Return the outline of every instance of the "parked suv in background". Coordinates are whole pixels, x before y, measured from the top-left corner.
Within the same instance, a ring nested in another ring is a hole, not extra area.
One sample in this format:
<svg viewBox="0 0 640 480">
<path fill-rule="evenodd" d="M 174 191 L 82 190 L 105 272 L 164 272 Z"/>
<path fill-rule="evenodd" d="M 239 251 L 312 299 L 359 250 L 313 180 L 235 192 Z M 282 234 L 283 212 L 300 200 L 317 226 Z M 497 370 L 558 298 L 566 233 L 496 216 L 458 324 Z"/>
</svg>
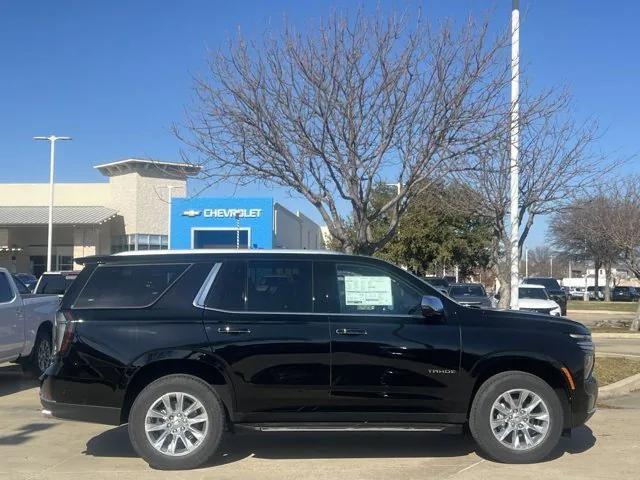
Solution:
<svg viewBox="0 0 640 480">
<path fill-rule="evenodd" d="M 35 290 L 35 286 L 37 282 L 37 278 L 32 274 L 28 273 L 16 273 L 14 276 L 17 278 L 32 292 Z"/>
<path fill-rule="evenodd" d="M 612 301 L 638 301 L 640 297 L 640 293 L 636 287 L 628 286 L 618 286 L 612 289 L 611 296 Z"/>
<path fill-rule="evenodd" d="M 172 470 L 199 466 L 217 450 L 223 431 L 243 427 L 266 431 L 461 430 L 466 424 L 482 451 L 501 462 L 536 462 L 548 456 L 562 434 L 583 423 L 596 411 L 597 383 L 593 376 L 594 347 L 588 330 L 576 321 L 532 313 L 466 308 L 406 271 L 378 259 L 325 252 L 200 250 L 118 254 L 84 259 L 85 267 L 64 296 L 55 328 L 57 354 L 42 378 L 40 396 L 46 415 L 128 425 L 131 442 L 137 453 L 153 466 Z"/>
<path fill-rule="evenodd" d="M 79 272 L 77 271 L 58 271 L 54 272 L 46 272 L 42 274 L 37 283 L 34 290 L 34 293 L 39 294 L 54 294 L 62 296 L 77 277 Z"/>
<path fill-rule="evenodd" d="M 541 285 L 545 287 L 550 298 L 560 306 L 562 316 L 566 315 L 567 309 L 567 301 L 568 301 L 566 292 L 561 287 L 556 279 L 551 277 L 529 277 L 524 279 L 522 283 L 528 284 Z"/>
<path fill-rule="evenodd" d="M 491 298 L 487 295 L 483 285 L 475 283 L 453 283 L 448 290 L 448 295 L 462 305 L 467 306 L 473 306 L 481 308 L 491 308 L 495 306 Z"/>
</svg>

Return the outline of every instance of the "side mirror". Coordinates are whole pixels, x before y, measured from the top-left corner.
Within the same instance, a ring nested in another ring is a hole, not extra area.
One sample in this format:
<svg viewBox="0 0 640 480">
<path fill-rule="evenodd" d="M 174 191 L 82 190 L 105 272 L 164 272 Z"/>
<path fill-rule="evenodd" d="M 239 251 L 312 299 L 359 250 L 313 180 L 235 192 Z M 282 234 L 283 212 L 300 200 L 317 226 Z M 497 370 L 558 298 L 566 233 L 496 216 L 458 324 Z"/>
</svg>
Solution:
<svg viewBox="0 0 640 480">
<path fill-rule="evenodd" d="M 433 296 L 426 295 L 422 297 L 421 305 L 421 309 L 423 317 L 431 319 L 443 317 L 444 315 L 444 306 L 440 298 Z"/>
</svg>

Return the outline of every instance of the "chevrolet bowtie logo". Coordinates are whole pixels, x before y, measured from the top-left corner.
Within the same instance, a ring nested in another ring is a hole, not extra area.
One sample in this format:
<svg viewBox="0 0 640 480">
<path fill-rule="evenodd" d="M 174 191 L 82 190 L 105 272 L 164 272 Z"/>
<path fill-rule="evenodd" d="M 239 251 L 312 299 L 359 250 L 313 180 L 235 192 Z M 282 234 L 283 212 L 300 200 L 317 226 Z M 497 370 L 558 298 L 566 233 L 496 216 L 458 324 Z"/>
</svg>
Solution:
<svg viewBox="0 0 640 480">
<path fill-rule="evenodd" d="M 189 209 L 191 210 L 186 210 L 182 212 L 182 216 L 193 217 L 195 217 L 201 215 L 201 211 L 197 210 Z"/>
</svg>

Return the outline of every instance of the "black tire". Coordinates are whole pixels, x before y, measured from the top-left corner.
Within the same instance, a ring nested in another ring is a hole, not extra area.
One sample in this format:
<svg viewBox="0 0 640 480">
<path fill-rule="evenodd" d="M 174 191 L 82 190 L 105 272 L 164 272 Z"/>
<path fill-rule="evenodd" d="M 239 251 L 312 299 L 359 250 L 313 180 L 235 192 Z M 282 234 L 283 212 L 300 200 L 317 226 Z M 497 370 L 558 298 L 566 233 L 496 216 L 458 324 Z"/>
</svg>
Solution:
<svg viewBox="0 0 640 480">
<path fill-rule="evenodd" d="M 472 405 L 469 420 L 469 428 L 479 448 L 490 457 L 500 462 L 507 463 L 534 463 L 545 459 L 557 445 L 563 429 L 563 411 L 561 403 L 556 393 L 545 381 L 538 377 L 521 371 L 508 371 L 493 376 L 483 383 L 476 393 Z M 492 430 L 490 423 L 492 406 L 497 399 L 504 393 L 514 389 L 526 389 L 539 396 L 547 407 L 549 418 L 549 426 L 546 434 L 537 445 L 525 450 L 515 450 L 504 445 L 497 439 Z"/>
<path fill-rule="evenodd" d="M 30 372 L 38 376 L 42 375 L 50 363 L 53 351 L 52 348 L 52 333 L 51 328 L 44 326 L 39 330 L 26 366 Z"/>
<path fill-rule="evenodd" d="M 180 374 L 162 377 L 145 387 L 135 400 L 130 411 L 128 429 L 130 440 L 135 450 L 151 467 L 166 470 L 175 470 L 190 469 L 198 467 L 205 463 L 216 451 L 220 443 L 225 426 L 225 417 L 223 407 L 217 395 L 210 385 L 199 378 L 193 376 Z M 163 395 L 172 392 L 184 393 L 193 397 L 201 403 L 206 411 L 209 421 L 208 427 L 201 442 L 193 451 L 181 456 L 171 456 L 154 448 L 147 436 L 145 428 L 147 410 Z"/>
</svg>

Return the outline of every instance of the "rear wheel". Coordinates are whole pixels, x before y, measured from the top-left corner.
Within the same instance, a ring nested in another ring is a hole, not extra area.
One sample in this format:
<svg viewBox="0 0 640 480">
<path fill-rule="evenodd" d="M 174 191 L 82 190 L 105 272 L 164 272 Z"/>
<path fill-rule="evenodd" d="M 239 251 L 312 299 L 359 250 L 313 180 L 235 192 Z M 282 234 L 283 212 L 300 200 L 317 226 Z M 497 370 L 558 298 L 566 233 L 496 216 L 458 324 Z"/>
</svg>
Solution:
<svg viewBox="0 0 640 480">
<path fill-rule="evenodd" d="M 210 386 L 199 378 L 187 375 L 170 375 L 152 382 L 138 395 L 131 409 L 129 420 L 129 435 L 133 446 L 137 453 L 153 467 L 163 469 L 188 469 L 198 467 L 207 461 L 217 449 L 224 429 L 225 419 L 223 408 L 217 396 Z"/>
<path fill-rule="evenodd" d="M 46 327 L 42 327 L 37 334 L 32 351 L 28 359 L 28 367 L 35 375 L 40 376 L 44 372 L 51 362 L 52 354 L 52 336 L 51 329 Z"/>
<path fill-rule="evenodd" d="M 469 423 L 470 430 L 479 447 L 489 456 L 499 461 L 507 463 L 532 463 L 546 458 L 557 445 L 563 428 L 563 412 L 561 404 L 556 393 L 548 384 L 538 377 L 524 372 L 512 371 L 496 375 L 487 380 L 479 389 L 472 404 Z"/>
</svg>

